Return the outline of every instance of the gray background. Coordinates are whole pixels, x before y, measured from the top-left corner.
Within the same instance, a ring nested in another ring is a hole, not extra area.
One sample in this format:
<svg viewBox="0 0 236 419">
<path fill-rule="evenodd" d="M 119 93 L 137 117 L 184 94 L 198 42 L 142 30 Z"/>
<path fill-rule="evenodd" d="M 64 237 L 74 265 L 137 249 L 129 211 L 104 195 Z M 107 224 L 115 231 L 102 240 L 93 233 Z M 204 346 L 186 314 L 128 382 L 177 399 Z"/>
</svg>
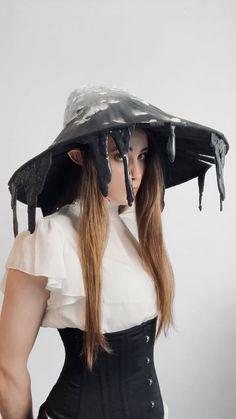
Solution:
<svg viewBox="0 0 236 419">
<path fill-rule="evenodd" d="M 4 264 L 13 240 L 12 216 L 7 181 L 20 165 L 49 146 L 61 130 L 65 104 L 69 91 L 88 83 L 106 83 L 128 89 L 169 113 L 215 128 L 223 132 L 231 145 L 224 172 L 227 199 L 223 202 L 223 212 L 219 212 L 219 197 L 214 166 L 207 172 L 202 213 L 198 209 L 198 192 L 197 179 L 167 190 L 163 223 L 167 249 L 175 272 L 176 288 L 174 311 L 177 330 L 170 329 L 167 337 L 161 336 L 155 345 L 155 362 L 163 397 L 169 408 L 169 419 L 232 419 L 236 417 L 235 396 L 236 367 L 235 316 L 235 221 L 232 213 L 235 208 L 235 193 L 233 182 L 235 175 L 235 51 L 235 1 L 219 0 L 154 1 L 50 0 L 46 1 L 6 0 L 1 2 L 0 32 L 1 56 L 0 98 L 1 106 L 1 203 L 0 256 L 1 276 L 4 272 Z M 57 378 L 64 360 L 64 350 L 56 329 L 41 328 L 29 359 L 35 415 Z M 18 204 L 19 232 L 27 228 L 26 206 Z"/>
</svg>

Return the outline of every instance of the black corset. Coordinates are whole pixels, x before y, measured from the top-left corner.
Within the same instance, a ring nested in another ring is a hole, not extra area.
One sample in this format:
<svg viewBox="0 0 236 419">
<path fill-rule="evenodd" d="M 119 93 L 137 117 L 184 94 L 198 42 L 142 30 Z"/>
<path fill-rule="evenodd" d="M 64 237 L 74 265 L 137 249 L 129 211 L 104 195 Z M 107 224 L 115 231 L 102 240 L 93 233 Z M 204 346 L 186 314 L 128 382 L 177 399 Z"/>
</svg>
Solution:
<svg viewBox="0 0 236 419">
<path fill-rule="evenodd" d="M 155 369 L 154 360 L 154 343 L 157 317 L 138 325 L 118 332 L 103 333 L 113 351 L 110 355 L 103 350 L 99 351 L 92 372 L 87 369 L 84 355 L 80 355 L 83 341 L 84 331 L 77 328 L 62 328 L 58 330 L 65 348 L 65 361 L 58 379 L 45 401 L 40 407 L 37 419 L 44 419 L 48 418 L 55 419 L 164 419 L 164 408 L 158 380 Z"/>
</svg>

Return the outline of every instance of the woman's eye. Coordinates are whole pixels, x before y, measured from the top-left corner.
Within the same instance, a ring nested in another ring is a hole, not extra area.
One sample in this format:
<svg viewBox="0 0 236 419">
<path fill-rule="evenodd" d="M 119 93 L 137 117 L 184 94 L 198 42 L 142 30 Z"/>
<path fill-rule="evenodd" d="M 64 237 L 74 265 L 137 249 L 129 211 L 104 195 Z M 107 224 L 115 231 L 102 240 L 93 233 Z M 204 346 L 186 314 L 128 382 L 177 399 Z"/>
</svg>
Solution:
<svg viewBox="0 0 236 419">
<path fill-rule="evenodd" d="M 119 154 L 117 154 L 114 156 L 116 161 L 117 159 L 118 161 L 122 160 L 122 156 Z M 139 160 L 143 160 L 146 159 L 147 153 L 146 151 L 146 153 L 142 153 L 138 156 L 143 156 L 145 157 Z"/>
<path fill-rule="evenodd" d="M 122 159 L 122 156 L 120 154 L 116 154 L 114 157 L 116 161 L 117 160 Z"/>
<path fill-rule="evenodd" d="M 144 159 L 140 159 L 142 160 L 146 159 L 147 155 L 147 151 L 146 153 L 143 153 L 139 154 L 144 156 Z"/>
</svg>

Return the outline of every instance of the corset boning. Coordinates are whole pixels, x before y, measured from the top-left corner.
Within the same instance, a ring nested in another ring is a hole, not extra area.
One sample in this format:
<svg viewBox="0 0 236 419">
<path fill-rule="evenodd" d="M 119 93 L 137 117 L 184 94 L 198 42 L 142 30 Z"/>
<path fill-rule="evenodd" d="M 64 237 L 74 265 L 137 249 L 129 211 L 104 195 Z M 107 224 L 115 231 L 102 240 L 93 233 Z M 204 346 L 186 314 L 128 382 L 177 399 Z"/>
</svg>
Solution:
<svg viewBox="0 0 236 419">
<path fill-rule="evenodd" d="M 164 413 L 163 402 L 154 363 L 154 344 L 157 316 L 139 325 L 116 332 L 103 333 L 113 352 L 109 354 L 103 350 L 99 351 L 92 372 L 86 366 L 84 354 L 80 354 L 82 348 L 84 332 L 77 328 L 65 328 L 57 329 L 65 347 L 65 359 L 63 367 L 57 381 L 51 390 L 46 400 L 40 407 L 37 419 L 44 419 L 48 418 L 55 419 L 164 419 Z"/>
</svg>

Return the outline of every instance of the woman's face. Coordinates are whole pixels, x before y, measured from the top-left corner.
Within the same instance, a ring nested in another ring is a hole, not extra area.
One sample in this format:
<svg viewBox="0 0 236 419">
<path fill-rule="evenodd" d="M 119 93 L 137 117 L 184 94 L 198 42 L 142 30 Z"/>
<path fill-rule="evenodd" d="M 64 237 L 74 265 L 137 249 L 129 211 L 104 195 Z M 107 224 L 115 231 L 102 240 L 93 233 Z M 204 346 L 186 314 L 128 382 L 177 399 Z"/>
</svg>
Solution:
<svg viewBox="0 0 236 419">
<path fill-rule="evenodd" d="M 131 181 L 132 185 L 134 189 L 135 196 L 140 185 L 145 169 L 145 162 L 147 157 L 148 147 L 148 140 L 147 135 L 145 131 L 141 129 L 135 129 L 130 139 L 129 149 L 128 156 L 128 164 Z M 109 137 L 108 144 L 108 152 L 112 175 L 111 181 L 108 185 L 108 198 L 111 200 L 123 205 L 128 205 L 127 198 L 125 183 L 124 168 L 123 161 L 116 146 L 115 142 L 112 137 Z"/>
<path fill-rule="evenodd" d="M 132 185 L 134 189 L 135 196 L 140 185 L 145 169 L 145 163 L 148 151 L 148 138 L 146 132 L 139 128 L 134 130 L 130 140 L 128 156 L 128 166 Z M 115 142 L 111 136 L 108 138 L 108 151 L 112 177 L 110 182 L 108 185 L 108 194 L 107 198 L 122 205 L 128 205 L 126 193 L 124 170 L 123 161 L 116 146 Z M 68 152 L 68 154 L 73 161 L 78 164 L 83 165 L 83 158 L 80 149 L 75 149 Z"/>
</svg>

